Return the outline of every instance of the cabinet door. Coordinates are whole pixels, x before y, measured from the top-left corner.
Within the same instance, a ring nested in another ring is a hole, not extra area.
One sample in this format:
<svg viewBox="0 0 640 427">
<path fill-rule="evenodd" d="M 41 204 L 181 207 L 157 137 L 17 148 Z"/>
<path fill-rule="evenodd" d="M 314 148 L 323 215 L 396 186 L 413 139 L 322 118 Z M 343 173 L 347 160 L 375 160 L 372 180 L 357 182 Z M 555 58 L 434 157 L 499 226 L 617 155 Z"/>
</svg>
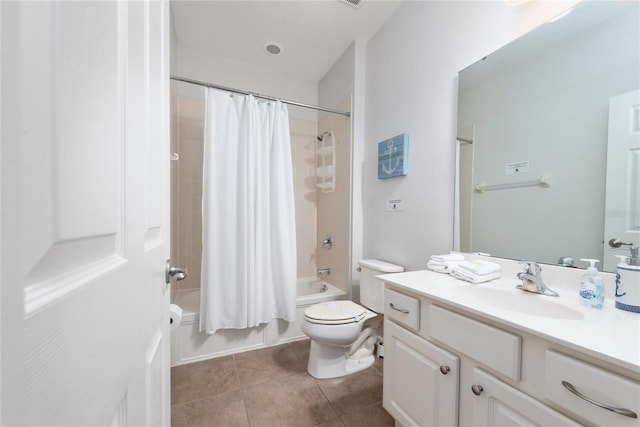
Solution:
<svg viewBox="0 0 640 427">
<path fill-rule="evenodd" d="M 383 406 L 398 422 L 405 426 L 457 426 L 458 408 L 459 358 L 388 320 L 384 321 L 385 346 Z"/>
<path fill-rule="evenodd" d="M 473 375 L 473 389 L 469 386 L 463 388 L 462 393 L 474 393 L 473 406 L 473 425 L 478 426 L 530 426 L 534 425 L 543 426 L 579 426 L 579 424 L 531 397 L 506 384 L 479 368 L 475 368 Z"/>
</svg>

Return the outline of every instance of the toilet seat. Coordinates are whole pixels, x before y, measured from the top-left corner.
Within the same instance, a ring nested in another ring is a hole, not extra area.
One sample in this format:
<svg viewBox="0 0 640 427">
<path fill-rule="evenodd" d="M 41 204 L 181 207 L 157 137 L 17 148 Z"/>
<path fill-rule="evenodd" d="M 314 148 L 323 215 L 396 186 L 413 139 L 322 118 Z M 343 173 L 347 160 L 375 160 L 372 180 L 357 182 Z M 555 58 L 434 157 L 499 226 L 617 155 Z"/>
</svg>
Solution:
<svg viewBox="0 0 640 427">
<path fill-rule="evenodd" d="M 367 311 L 365 308 L 351 301 L 346 300 L 342 301 L 333 301 L 312 305 L 304 310 L 304 316 L 307 321 L 311 323 L 329 325 L 340 325 L 360 322 L 365 318 Z"/>
</svg>

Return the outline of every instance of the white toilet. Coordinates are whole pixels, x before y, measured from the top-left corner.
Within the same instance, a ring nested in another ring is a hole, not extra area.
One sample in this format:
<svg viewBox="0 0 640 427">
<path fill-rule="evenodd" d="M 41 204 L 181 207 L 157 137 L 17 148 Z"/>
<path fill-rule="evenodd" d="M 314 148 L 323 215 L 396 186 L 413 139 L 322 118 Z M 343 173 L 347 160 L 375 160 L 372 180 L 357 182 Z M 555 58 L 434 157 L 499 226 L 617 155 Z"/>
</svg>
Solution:
<svg viewBox="0 0 640 427">
<path fill-rule="evenodd" d="M 319 379 L 340 377 L 362 370 L 374 364 L 373 352 L 378 335 L 377 330 L 380 324 L 380 319 L 376 313 L 384 313 L 384 283 L 375 277 L 377 275 L 404 271 L 403 267 L 374 259 L 358 261 L 361 268 L 360 283 L 360 300 L 364 307 L 351 301 L 333 301 L 316 304 L 305 309 L 302 324 L 302 331 L 311 338 L 311 344 L 307 371 L 314 377 Z"/>
</svg>

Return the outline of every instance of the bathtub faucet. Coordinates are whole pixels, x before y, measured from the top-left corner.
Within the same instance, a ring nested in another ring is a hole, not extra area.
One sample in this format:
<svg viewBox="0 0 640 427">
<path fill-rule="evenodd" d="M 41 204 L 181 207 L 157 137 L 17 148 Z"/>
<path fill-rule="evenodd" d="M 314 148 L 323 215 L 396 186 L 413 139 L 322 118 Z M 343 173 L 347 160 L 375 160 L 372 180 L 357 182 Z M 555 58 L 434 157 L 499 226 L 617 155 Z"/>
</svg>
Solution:
<svg viewBox="0 0 640 427">
<path fill-rule="evenodd" d="M 323 268 L 318 270 L 318 275 L 330 275 L 331 273 L 331 269 L 329 268 Z"/>
</svg>

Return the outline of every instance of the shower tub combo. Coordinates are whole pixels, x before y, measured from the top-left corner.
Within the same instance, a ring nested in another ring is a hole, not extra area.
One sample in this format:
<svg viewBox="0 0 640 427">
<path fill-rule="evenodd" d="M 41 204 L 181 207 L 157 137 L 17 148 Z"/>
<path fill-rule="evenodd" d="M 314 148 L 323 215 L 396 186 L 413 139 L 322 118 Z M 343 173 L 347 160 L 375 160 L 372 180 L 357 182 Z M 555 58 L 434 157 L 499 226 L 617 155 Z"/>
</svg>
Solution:
<svg viewBox="0 0 640 427">
<path fill-rule="evenodd" d="M 175 303 L 183 309 L 183 314 L 180 326 L 171 332 L 171 365 L 175 366 L 208 359 L 225 355 L 307 338 L 301 329 L 301 324 L 304 314 L 304 309 L 308 306 L 322 302 L 346 298 L 346 293 L 330 283 L 314 278 L 302 278 L 297 281 L 296 318 L 295 322 L 288 322 L 281 319 L 275 319 L 268 323 L 256 327 L 244 329 L 232 329 L 218 330 L 214 335 L 208 335 L 199 331 L 200 289 L 186 289 L 177 291 Z"/>
</svg>

